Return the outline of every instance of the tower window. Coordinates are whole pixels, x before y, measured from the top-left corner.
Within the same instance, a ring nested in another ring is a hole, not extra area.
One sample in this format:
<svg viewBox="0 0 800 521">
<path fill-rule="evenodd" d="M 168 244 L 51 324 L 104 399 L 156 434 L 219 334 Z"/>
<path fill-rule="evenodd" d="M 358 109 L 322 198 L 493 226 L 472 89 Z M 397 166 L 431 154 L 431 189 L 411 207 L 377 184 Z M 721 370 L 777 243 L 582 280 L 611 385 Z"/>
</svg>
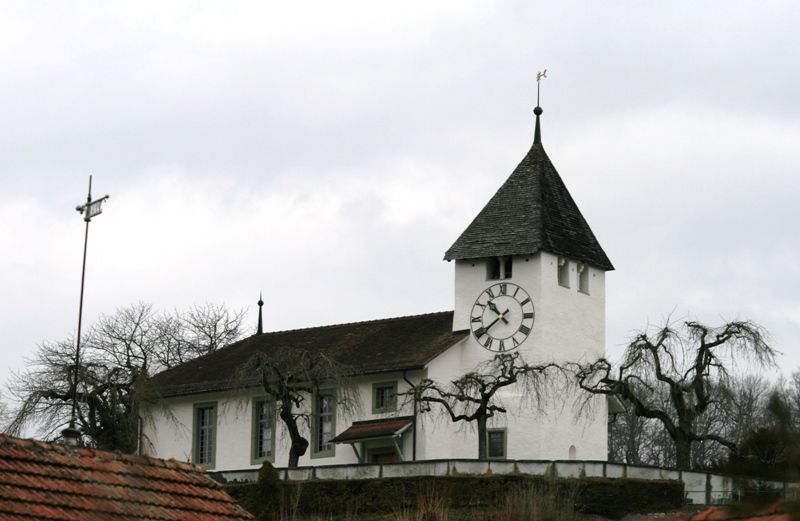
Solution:
<svg viewBox="0 0 800 521">
<path fill-rule="evenodd" d="M 501 256 L 499 257 L 489 257 L 486 264 L 487 272 L 487 280 L 509 279 L 512 277 L 513 263 L 513 256 Z"/>
<path fill-rule="evenodd" d="M 568 288 L 570 287 L 569 276 L 569 262 L 566 258 L 560 257 L 558 259 L 558 284 L 563 287 Z"/>
<path fill-rule="evenodd" d="M 588 266 L 584 263 L 577 263 L 578 277 L 578 291 L 585 294 L 589 295 L 589 270 Z"/>
</svg>

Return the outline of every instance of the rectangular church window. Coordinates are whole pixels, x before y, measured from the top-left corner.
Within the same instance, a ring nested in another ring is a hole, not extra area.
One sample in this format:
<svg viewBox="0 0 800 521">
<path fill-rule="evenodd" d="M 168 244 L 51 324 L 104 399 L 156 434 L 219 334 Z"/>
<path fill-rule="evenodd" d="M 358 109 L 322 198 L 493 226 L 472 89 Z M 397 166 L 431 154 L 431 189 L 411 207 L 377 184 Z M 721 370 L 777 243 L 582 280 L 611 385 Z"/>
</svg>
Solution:
<svg viewBox="0 0 800 521">
<path fill-rule="evenodd" d="M 314 426 L 313 437 L 313 445 L 312 457 L 330 457 L 335 455 L 335 446 L 329 441 L 334 437 L 335 425 L 335 396 L 333 392 L 329 391 L 317 394 L 314 401 L 314 409 L 313 422 Z"/>
<path fill-rule="evenodd" d="M 252 464 L 256 464 L 265 461 L 274 461 L 275 434 L 275 425 L 276 423 L 274 401 L 263 399 L 257 399 L 253 401 L 253 423 L 252 446 Z"/>
<path fill-rule="evenodd" d="M 502 459 L 506 458 L 506 429 L 489 429 L 487 432 L 487 456 L 491 459 Z"/>
<path fill-rule="evenodd" d="M 193 456 L 193 462 L 199 464 L 203 465 L 207 468 L 213 468 L 215 455 L 216 432 L 216 404 L 197 404 L 194 409 Z"/>
<path fill-rule="evenodd" d="M 380 413 L 393 412 L 397 409 L 396 405 L 397 383 L 394 382 L 373 383 L 373 413 Z"/>
</svg>

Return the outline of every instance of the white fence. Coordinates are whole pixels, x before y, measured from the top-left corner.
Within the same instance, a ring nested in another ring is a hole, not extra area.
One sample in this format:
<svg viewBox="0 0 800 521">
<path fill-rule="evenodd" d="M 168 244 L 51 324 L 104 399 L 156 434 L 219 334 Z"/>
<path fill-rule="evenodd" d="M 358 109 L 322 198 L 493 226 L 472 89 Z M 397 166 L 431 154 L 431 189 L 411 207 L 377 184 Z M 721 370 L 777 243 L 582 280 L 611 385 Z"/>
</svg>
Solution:
<svg viewBox="0 0 800 521">
<path fill-rule="evenodd" d="M 398 477 L 480 475 L 502 475 L 513 474 L 554 477 L 590 477 L 629 478 L 649 480 L 681 480 L 684 484 L 684 490 L 687 500 L 694 504 L 710 504 L 727 503 L 734 499 L 745 478 L 699 471 L 684 471 L 646 466 L 638 466 L 600 461 L 584 461 L 570 460 L 560 461 L 538 460 L 434 460 L 380 464 L 361 464 L 302 467 L 294 469 L 278 468 L 281 479 L 294 481 L 313 480 L 328 480 L 372 479 Z M 768 489 L 781 493 L 786 499 L 800 499 L 800 483 L 758 480 L 756 485 L 761 489 Z M 258 470 L 215 472 L 211 474 L 225 482 L 251 482 L 257 479 Z M 756 480 L 749 479 L 750 484 Z"/>
</svg>

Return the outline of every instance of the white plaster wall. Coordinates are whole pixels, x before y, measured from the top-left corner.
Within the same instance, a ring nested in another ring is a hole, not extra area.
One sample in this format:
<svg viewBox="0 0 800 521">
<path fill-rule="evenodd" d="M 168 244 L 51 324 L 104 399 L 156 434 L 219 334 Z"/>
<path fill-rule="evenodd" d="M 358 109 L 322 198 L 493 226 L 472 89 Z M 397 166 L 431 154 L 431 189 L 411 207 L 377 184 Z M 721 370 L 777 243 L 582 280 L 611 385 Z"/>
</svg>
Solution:
<svg viewBox="0 0 800 521">
<path fill-rule="evenodd" d="M 570 288 L 559 286 L 557 274 L 558 256 L 545 252 L 539 254 L 514 257 L 513 277 L 507 280 L 520 286 L 528 292 L 534 303 L 536 316 L 532 332 L 518 349 L 525 360 L 532 363 L 559 362 L 583 362 L 596 359 L 605 355 L 605 272 L 589 265 L 589 295 L 578 291 L 577 262 L 569 260 Z M 523 401 L 520 391 L 510 387 L 501 398 L 509 408 L 509 414 L 494 419 L 490 426 L 508 428 L 508 457 L 512 459 L 568 459 L 571 445 L 576 447 L 576 459 L 607 459 L 607 403 L 599 396 L 591 400 L 591 411 L 578 416 L 577 401 L 582 395 L 555 392 L 541 410 Z M 477 457 L 477 435 L 473 429 L 438 423 L 426 417 L 425 458 Z M 482 291 L 496 282 L 486 280 L 485 260 L 455 262 L 455 296 L 454 331 L 469 329 L 469 318 L 473 304 Z M 481 363 L 491 359 L 495 353 L 486 350 L 471 336 L 450 351 L 458 350 L 458 354 L 449 352 L 429 365 L 429 374 L 432 379 L 444 381 L 473 369 Z"/>
<path fill-rule="evenodd" d="M 145 413 L 148 418 L 142 430 L 147 441 L 143 447 L 143 453 L 162 458 L 173 458 L 183 461 L 191 461 L 192 431 L 195 404 L 212 402 L 217 404 L 216 442 L 214 470 L 229 470 L 254 469 L 260 466 L 251 464 L 252 403 L 254 398 L 264 396 L 256 389 L 243 393 L 206 393 L 164 400 L 163 405 L 171 411 L 171 416 L 163 412 L 162 407 Z M 392 413 L 372 414 L 372 384 L 376 382 L 397 381 L 399 394 L 409 389 L 401 373 L 389 373 L 359 378 L 356 384 L 361 403 L 356 415 L 347 415 L 337 407 L 335 430 L 338 435 L 356 421 L 413 414 L 413 406 L 408 402 L 404 407 L 402 397 L 398 397 L 398 410 Z M 357 458 L 350 445 L 336 445 L 334 457 L 311 458 L 311 446 L 299 462 L 300 466 L 345 464 L 357 463 Z M 288 464 L 290 441 L 281 420 L 276 418 L 275 466 L 284 467 Z M 413 435 L 411 429 L 402 436 L 401 446 L 407 459 L 411 459 L 413 451 Z M 307 426 L 301 421 L 301 430 L 310 442 L 311 436 Z M 414 379 L 419 379 L 422 373 L 408 375 Z M 312 401 L 308 398 L 305 403 L 309 408 Z"/>
</svg>

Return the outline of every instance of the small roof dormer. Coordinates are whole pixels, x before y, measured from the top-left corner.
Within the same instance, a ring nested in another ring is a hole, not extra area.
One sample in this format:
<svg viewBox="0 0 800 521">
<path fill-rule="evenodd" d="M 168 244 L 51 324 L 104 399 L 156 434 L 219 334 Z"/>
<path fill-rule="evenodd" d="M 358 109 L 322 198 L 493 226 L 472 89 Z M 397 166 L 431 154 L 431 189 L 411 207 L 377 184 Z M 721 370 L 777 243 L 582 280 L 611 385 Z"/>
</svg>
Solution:
<svg viewBox="0 0 800 521">
<path fill-rule="evenodd" d="M 577 206 L 542 146 L 540 125 L 541 107 L 537 106 L 533 111 L 536 117 L 534 143 L 527 154 L 505 182 L 445 254 L 444 259 L 448 261 L 453 260 L 532 254 L 543 251 L 585 262 L 607 271 L 614 269 L 612 265 Z"/>
</svg>

